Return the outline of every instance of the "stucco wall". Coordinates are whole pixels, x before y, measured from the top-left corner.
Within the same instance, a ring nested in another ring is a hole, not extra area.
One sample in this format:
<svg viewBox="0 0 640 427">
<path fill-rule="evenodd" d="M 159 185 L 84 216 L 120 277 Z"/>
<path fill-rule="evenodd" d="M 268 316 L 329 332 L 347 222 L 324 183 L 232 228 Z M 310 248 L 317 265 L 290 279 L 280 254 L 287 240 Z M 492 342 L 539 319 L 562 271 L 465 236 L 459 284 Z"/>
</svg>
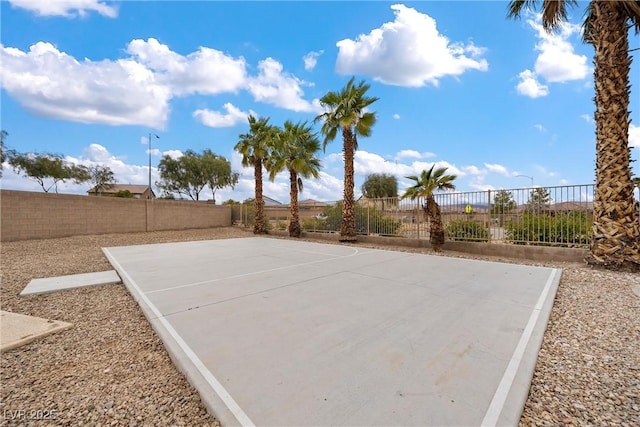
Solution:
<svg viewBox="0 0 640 427">
<path fill-rule="evenodd" d="M 30 192 L 7 190 L 0 190 L 0 241 L 9 241 L 50 238 L 80 235 L 136 232 L 214 227 L 231 225 L 231 208 L 227 206 L 218 206 L 200 202 L 161 200 L 146 200 Z"/>
</svg>

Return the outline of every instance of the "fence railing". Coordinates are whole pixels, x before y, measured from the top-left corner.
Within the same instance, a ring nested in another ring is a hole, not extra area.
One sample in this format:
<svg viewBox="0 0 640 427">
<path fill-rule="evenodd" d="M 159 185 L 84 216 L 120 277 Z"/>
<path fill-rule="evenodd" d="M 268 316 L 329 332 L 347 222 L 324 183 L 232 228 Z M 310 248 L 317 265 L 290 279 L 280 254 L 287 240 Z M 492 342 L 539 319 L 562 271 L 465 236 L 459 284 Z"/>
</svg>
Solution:
<svg viewBox="0 0 640 427">
<path fill-rule="evenodd" d="M 448 192 L 436 193 L 434 197 L 440 208 L 447 240 L 494 243 L 503 243 L 571 247 L 587 247 L 592 228 L 594 184 L 581 185 L 508 189 L 467 192 Z M 361 235 L 373 235 L 420 239 L 429 239 L 430 222 L 423 208 L 425 201 L 421 199 L 412 200 L 393 197 L 376 199 L 360 198 L 355 205 L 356 232 Z M 300 222 L 306 232 L 339 232 L 342 218 L 342 202 L 300 208 Z M 289 206 L 264 206 L 267 227 L 286 230 L 289 222 Z M 253 226 L 253 206 L 244 204 L 238 208 L 238 215 L 234 220 L 247 226 Z"/>
</svg>

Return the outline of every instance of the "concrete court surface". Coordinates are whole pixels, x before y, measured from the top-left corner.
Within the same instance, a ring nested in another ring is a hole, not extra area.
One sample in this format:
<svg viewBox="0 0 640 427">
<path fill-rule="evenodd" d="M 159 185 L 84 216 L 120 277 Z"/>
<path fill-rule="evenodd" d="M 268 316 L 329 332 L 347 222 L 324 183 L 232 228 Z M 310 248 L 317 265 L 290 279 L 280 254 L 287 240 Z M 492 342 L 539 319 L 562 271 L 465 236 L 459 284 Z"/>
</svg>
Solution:
<svg viewBox="0 0 640 427">
<path fill-rule="evenodd" d="M 106 248 L 102 249 L 160 336 L 173 359 L 198 390 L 205 404 L 225 425 L 312 426 L 321 425 L 416 425 L 516 425 L 520 418 L 561 273 L 555 269 L 363 248 L 356 245 L 336 245 L 257 237 L 248 238 Z"/>
</svg>

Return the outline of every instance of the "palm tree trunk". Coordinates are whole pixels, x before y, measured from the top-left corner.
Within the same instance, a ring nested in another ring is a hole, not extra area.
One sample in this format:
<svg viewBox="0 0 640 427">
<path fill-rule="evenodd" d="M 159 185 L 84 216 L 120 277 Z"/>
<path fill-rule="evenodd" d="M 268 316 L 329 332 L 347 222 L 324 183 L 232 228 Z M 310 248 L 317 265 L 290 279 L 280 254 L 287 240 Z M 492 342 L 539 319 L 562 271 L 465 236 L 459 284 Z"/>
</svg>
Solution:
<svg viewBox="0 0 640 427">
<path fill-rule="evenodd" d="M 301 235 L 301 229 L 299 221 L 298 194 L 298 179 L 297 174 L 294 170 L 290 168 L 289 170 L 290 174 L 290 215 L 291 217 L 289 227 L 289 236 L 292 237 L 299 238 Z"/>
<path fill-rule="evenodd" d="M 435 250 L 438 251 L 445 244 L 444 230 L 442 222 L 441 212 L 439 206 L 431 194 L 427 199 L 426 211 L 430 219 L 430 242 Z"/>
<path fill-rule="evenodd" d="M 345 242 L 356 242 L 356 234 L 354 202 L 354 158 L 355 136 L 349 127 L 343 128 L 343 136 L 344 144 L 343 148 L 344 164 L 344 187 L 343 208 L 340 241 Z"/>
<path fill-rule="evenodd" d="M 630 151 L 628 143 L 630 85 L 629 78 L 631 59 L 629 55 L 627 17 L 617 2 L 605 1 L 593 1 L 593 36 L 590 42 L 594 45 L 596 124 L 596 182 L 594 202 L 594 214 L 593 235 L 590 244 L 590 251 L 586 259 L 588 263 L 615 269 L 625 269 L 640 270 L 640 227 L 635 217 L 630 165 Z"/>
<path fill-rule="evenodd" d="M 266 234 L 264 219 L 264 205 L 263 196 L 262 173 L 262 159 L 257 159 L 254 165 L 255 189 L 255 215 L 254 234 Z"/>
</svg>

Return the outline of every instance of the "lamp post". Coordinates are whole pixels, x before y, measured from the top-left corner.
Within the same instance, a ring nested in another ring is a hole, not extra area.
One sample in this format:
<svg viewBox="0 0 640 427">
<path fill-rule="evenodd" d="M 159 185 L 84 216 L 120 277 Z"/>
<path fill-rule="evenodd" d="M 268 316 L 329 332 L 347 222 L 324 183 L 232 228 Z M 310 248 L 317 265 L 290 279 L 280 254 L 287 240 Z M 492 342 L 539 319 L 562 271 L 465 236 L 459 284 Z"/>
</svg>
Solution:
<svg viewBox="0 0 640 427">
<path fill-rule="evenodd" d="M 149 156 L 148 171 L 148 199 L 151 199 L 152 190 L 151 183 L 151 139 L 152 135 L 159 139 L 159 135 L 150 133 L 148 135 L 148 152 Z"/>
<path fill-rule="evenodd" d="M 529 176 L 520 174 L 515 176 L 518 177 L 522 177 L 529 178 L 531 181 L 531 185 L 532 189 L 534 185 L 534 180 L 533 176 Z"/>
</svg>

